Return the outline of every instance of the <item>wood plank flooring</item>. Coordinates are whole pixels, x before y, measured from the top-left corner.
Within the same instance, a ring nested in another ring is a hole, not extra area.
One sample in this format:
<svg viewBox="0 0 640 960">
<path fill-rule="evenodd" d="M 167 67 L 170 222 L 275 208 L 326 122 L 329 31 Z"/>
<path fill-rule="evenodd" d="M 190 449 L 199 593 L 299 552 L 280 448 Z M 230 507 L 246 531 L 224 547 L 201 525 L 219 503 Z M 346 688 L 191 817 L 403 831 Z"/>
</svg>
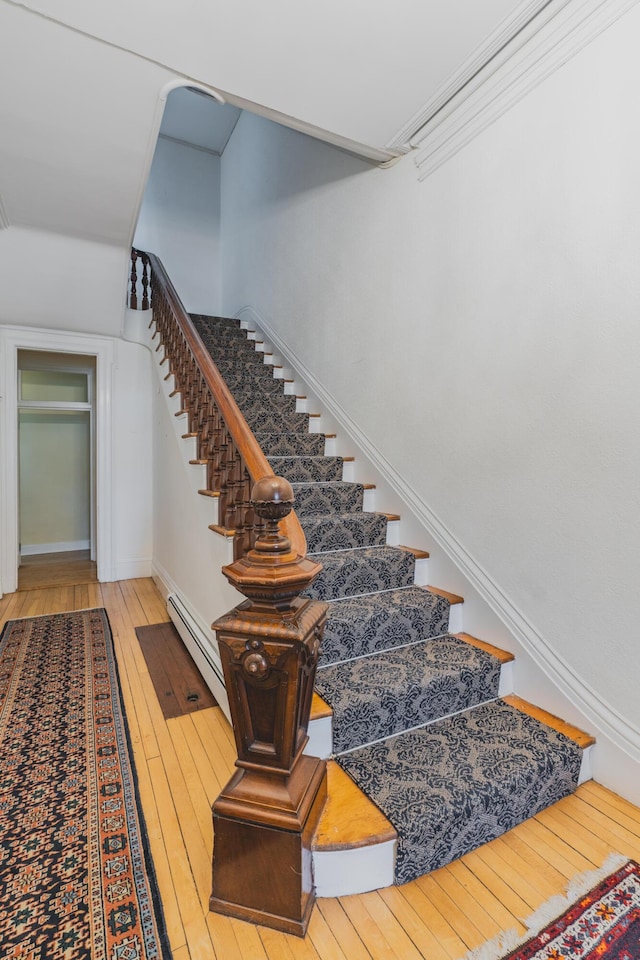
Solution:
<svg viewBox="0 0 640 960">
<path fill-rule="evenodd" d="M 563 892 L 568 881 L 584 870 L 598 868 L 612 851 L 640 860 L 640 809 L 593 782 L 582 785 L 575 796 L 565 799 L 509 833 L 452 864 L 410 884 L 363 895 L 319 900 L 304 940 L 219 916 L 208 911 L 212 842 L 211 803 L 230 775 L 235 757 L 232 733 L 218 706 L 165 721 L 134 628 L 168 619 L 164 605 L 151 580 L 134 580 L 107 584 L 83 583 L 15 593 L 0 599 L 0 627 L 7 619 L 105 605 L 111 620 L 142 799 L 174 960 L 455 960 L 501 931 L 514 927 L 524 933 L 523 919 L 553 895 Z"/>
<path fill-rule="evenodd" d="M 90 551 L 71 551 L 49 554 L 26 555 L 22 557 L 18 571 L 18 591 L 28 590 L 93 582 L 97 581 L 96 568 L 96 562 L 90 560 Z"/>
</svg>

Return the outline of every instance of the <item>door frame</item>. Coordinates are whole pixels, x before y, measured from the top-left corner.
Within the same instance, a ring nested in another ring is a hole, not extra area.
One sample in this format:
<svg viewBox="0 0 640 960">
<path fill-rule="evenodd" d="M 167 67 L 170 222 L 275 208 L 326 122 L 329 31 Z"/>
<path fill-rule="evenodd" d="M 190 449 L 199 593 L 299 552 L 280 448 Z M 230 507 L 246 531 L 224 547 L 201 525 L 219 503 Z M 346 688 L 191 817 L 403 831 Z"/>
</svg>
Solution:
<svg viewBox="0 0 640 960">
<path fill-rule="evenodd" d="M 0 596 L 17 590 L 19 553 L 18 508 L 18 350 L 33 350 L 94 356 L 96 364 L 95 389 L 95 524 L 97 575 L 99 582 L 114 580 L 113 537 L 112 428 L 113 372 L 115 357 L 115 342 L 109 338 L 63 331 L 5 326 L 0 328 L 0 396 L 3 402 L 0 418 Z"/>
</svg>

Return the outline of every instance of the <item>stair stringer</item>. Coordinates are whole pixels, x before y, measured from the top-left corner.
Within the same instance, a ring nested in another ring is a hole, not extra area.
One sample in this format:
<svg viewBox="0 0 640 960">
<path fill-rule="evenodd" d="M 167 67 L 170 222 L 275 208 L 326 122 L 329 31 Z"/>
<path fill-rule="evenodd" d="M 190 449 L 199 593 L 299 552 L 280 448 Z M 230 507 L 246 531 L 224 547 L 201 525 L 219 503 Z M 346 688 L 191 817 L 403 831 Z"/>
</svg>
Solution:
<svg viewBox="0 0 640 960">
<path fill-rule="evenodd" d="M 404 480 L 300 358 L 292 351 L 255 307 L 246 304 L 233 314 L 243 327 L 256 331 L 254 338 L 263 342 L 261 349 L 270 354 L 268 362 L 281 367 L 277 374 L 294 379 L 294 392 L 306 394 L 306 410 L 323 410 L 321 417 L 314 419 L 312 429 L 337 435 L 330 453 L 345 456 L 355 455 L 355 462 L 350 465 L 353 480 L 376 485 L 376 508 L 401 515 L 399 540 L 429 549 L 429 581 L 464 597 L 463 629 L 515 654 L 512 691 L 580 728 L 593 730 L 598 742 L 590 759 L 597 780 L 636 802 L 640 802 L 640 729 L 629 723 L 611 704 L 604 702 L 593 688 L 589 686 L 537 631 L 428 505 Z"/>
</svg>

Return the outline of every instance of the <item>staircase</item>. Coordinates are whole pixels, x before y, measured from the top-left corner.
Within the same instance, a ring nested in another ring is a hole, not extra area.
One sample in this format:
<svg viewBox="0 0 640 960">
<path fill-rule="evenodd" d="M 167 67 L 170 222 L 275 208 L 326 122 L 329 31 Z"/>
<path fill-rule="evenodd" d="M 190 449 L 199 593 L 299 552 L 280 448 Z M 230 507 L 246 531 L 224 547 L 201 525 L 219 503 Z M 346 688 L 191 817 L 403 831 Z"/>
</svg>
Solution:
<svg viewBox="0 0 640 960">
<path fill-rule="evenodd" d="M 306 537 L 309 554 L 324 567 L 305 595 L 330 603 L 315 687 L 331 723 L 331 752 L 339 768 L 331 773 L 335 783 L 346 773 L 379 809 L 361 816 L 376 822 L 374 842 L 397 836 L 394 881 L 401 884 L 449 862 L 507 830 L 573 791 L 579 782 L 583 751 L 589 740 L 537 718 L 519 700 L 501 698 L 501 673 L 510 656 L 466 635 L 449 633 L 452 603 L 460 599 L 423 585 L 420 551 L 388 544 L 389 516 L 367 510 L 365 486 L 343 479 L 345 464 L 340 457 L 325 455 L 325 435 L 310 432 L 310 414 L 298 412 L 296 397 L 283 393 L 283 385 L 237 321 L 197 315 L 191 317 L 202 341 L 222 375 L 275 473 L 288 479 L 294 488 L 296 512 Z M 378 826 L 379 810 L 391 825 L 391 834 Z"/>
</svg>

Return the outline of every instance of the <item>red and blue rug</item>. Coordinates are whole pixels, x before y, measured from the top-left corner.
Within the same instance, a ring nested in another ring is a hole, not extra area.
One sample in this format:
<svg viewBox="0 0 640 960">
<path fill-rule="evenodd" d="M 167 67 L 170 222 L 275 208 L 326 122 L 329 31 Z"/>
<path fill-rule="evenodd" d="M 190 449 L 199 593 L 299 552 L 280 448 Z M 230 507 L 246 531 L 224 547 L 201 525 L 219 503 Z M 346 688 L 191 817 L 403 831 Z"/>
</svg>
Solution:
<svg viewBox="0 0 640 960">
<path fill-rule="evenodd" d="M 167 960 L 169 953 L 139 802 L 109 623 L 105 610 L 95 609 L 7 622 L 0 638 L 0 959 L 34 960 Z"/>
<path fill-rule="evenodd" d="M 516 948 L 514 941 L 518 938 L 514 931 L 504 934 L 467 955 L 466 960 L 587 960 L 640 960 L 640 865 L 614 855 L 595 881 L 595 874 L 589 874 L 573 883 L 567 898 L 557 897 L 548 902 L 527 921 L 529 932 Z M 616 860 L 618 868 L 609 873 Z M 507 945 L 511 952 L 504 953 Z"/>
</svg>

